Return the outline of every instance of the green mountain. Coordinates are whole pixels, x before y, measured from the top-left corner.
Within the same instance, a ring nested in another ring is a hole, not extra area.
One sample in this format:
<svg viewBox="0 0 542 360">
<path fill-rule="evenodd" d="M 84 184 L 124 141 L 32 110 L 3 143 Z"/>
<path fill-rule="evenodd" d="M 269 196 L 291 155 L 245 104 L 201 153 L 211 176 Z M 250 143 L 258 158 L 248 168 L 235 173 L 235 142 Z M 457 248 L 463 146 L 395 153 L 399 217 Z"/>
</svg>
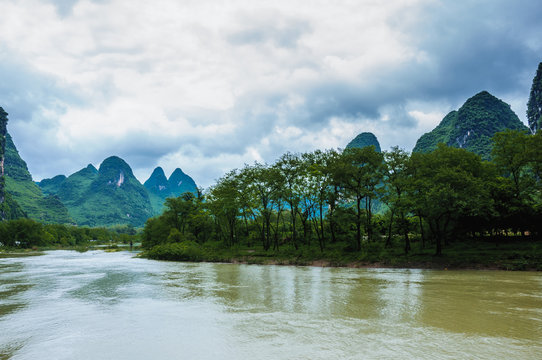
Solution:
<svg viewBox="0 0 542 360">
<path fill-rule="evenodd" d="M 373 133 L 367 132 L 363 132 L 356 136 L 353 140 L 349 142 L 346 148 L 362 148 L 368 146 L 375 146 L 375 150 L 378 152 L 381 152 L 381 148 L 377 138 L 376 137 Z"/>
<path fill-rule="evenodd" d="M 48 193 L 55 194 L 66 206 L 72 216 L 79 225 L 98 226 L 107 226 L 119 224 L 129 224 L 135 226 L 141 226 L 153 213 L 147 190 L 143 187 L 135 177 L 129 165 L 119 157 L 113 156 L 104 160 L 98 170 L 91 164 L 66 178 L 61 175 L 53 178 L 43 180 L 39 185 Z"/>
<path fill-rule="evenodd" d="M 180 168 L 176 168 L 168 180 L 168 183 L 171 194 L 176 197 L 186 192 L 197 192 L 197 186 L 193 179 L 182 171 Z"/>
<path fill-rule="evenodd" d="M 413 152 L 430 152 L 436 149 L 438 143 L 443 143 L 449 146 L 466 149 L 480 155 L 483 159 L 490 160 L 492 145 L 492 138 L 495 133 L 509 129 L 523 130 L 528 131 L 528 129 L 506 103 L 490 94 L 485 90 L 467 100 L 459 110 L 450 112 L 434 130 L 421 136 L 414 147 Z"/>
<path fill-rule="evenodd" d="M 153 214 L 157 215 L 161 213 L 163 209 L 163 205 L 165 200 L 170 194 L 168 181 L 162 168 L 157 166 L 147 181 L 145 181 L 143 185 L 147 189 L 153 210 Z"/>
<path fill-rule="evenodd" d="M 22 217 L 26 217 L 26 215 L 22 209 L 6 189 L 5 164 L 5 154 L 7 137 L 7 125 L 8 119 L 7 114 L 1 106 L 0 109 L 0 221 L 15 219 Z"/>
<path fill-rule="evenodd" d="M 192 178 L 184 173 L 181 169 L 178 168 L 174 170 L 169 179 L 167 179 L 163 170 L 161 167 L 156 167 L 149 178 L 144 184 L 145 188 L 148 190 L 151 203 L 153 207 L 153 211 L 155 215 L 157 215 L 163 212 L 165 199 L 169 197 L 177 197 L 185 192 L 197 192 L 197 186 Z"/>
<path fill-rule="evenodd" d="M 66 175 L 59 175 L 49 179 L 45 179 L 40 182 L 38 182 L 38 186 L 41 188 L 44 194 L 55 194 L 58 192 L 59 188 L 66 179 Z"/>
<path fill-rule="evenodd" d="M 34 182 L 25 162 L 20 156 L 10 135 L 7 132 L 6 136 L 5 159 L 4 166 L 5 174 L 6 190 L 29 218 L 46 223 L 72 223 L 73 220 L 68 213 L 68 211 L 56 195 L 44 195 L 39 186 Z"/>
</svg>

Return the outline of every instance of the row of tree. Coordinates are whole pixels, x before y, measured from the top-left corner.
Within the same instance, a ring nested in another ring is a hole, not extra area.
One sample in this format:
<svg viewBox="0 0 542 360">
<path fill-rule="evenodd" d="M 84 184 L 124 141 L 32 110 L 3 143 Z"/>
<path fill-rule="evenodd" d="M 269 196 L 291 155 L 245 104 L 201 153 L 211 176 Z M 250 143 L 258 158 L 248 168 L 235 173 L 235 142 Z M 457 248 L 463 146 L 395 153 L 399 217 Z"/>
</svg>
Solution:
<svg viewBox="0 0 542 360">
<path fill-rule="evenodd" d="M 136 239 L 136 232 L 134 228 L 126 225 L 109 228 L 97 228 L 81 227 L 58 224 L 43 224 L 27 218 L 22 218 L 14 220 L 0 222 L 0 247 L 17 248 L 25 248 L 57 246 L 61 247 L 80 246 L 88 245 L 91 240 L 98 243 L 119 242 L 127 243 Z"/>
<path fill-rule="evenodd" d="M 191 240 L 201 243 L 220 240 L 227 246 L 261 244 L 264 250 L 276 249 L 284 245 L 297 249 L 301 246 L 317 246 L 323 251 L 329 243 L 344 242 L 348 251 L 359 251 L 363 242 L 385 241 L 391 247 L 393 237 L 401 236 L 405 252 L 411 251 L 411 237 L 419 238 L 424 246 L 428 243 L 434 244 L 437 254 L 441 254 L 443 246 L 453 240 L 477 237 L 501 237 L 513 233 L 529 234 L 533 238 L 539 238 L 542 233 L 542 208 L 540 204 L 542 160 L 542 132 L 533 136 L 517 131 L 507 131 L 494 136 L 493 162 L 484 161 L 478 156 L 465 150 L 441 145 L 432 153 L 408 153 L 396 147 L 386 153 L 375 152 L 374 147 L 350 148 L 341 152 L 334 150 L 297 154 L 286 153 L 272 165 L 256 163 L 229 172 L 204 193 L 200 191 L 196 194 L 186 193 L 180 197 L 167 199 L 165 212 L 160 216 L 148 220 L 143 231 L 143 247 L 148 248 L 161 244 Z"/>
</svg>

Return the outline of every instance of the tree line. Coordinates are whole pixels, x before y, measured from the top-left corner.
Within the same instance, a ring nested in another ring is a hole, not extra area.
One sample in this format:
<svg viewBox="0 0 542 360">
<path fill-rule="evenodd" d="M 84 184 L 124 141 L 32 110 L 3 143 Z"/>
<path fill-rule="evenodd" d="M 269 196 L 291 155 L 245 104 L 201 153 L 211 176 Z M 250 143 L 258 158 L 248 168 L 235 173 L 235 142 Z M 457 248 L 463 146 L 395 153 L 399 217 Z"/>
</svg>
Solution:
<svg viewBox="0 0 542 360">
<path fill-rule="evenodd" d="M 136 239 L 136 231 L 132 226 L 123 225 L 107 228 L 97 228 L 81 227 L 59 224 L 43 224 L 28 218 L 21 218 L 19 219 L 0 222 L 0 247 L 11 248 L 21 248 L 25 249 L 37 247 L 62 247 L 87 246 L 92 241 L 99 243 L 117 242 L 128 243 Z"/>
<path fill-rule="evenodd" d="M 167 199 L 164 214 L 147 220 L 142 235 L 142 246 L 147 249 L 166 244 L 189 242 L 196 244 L 219 242 L 227 248 L 238 246 L 259 246 L 268 252 L 287 246 L 296 250 L 302 247 L 317 247 L 322 252 L 331 244 L 344 244 L 344 252 L 360 251 L 363 243 L 383 242 L 388 248 L 399 241 L 405 253 L 411 252 L 413 239 L 423 247 L 433 246 L 437 255 L 442 254 L 443 248 L 452 241 L 482 238 L 497 240 L 515 235 L 538 241 L 542 234 L 542 132 L 532 135 L 517 131 L 506 131 L 493 136 L 492 161 L 484 161 L 477 155 L 464 150 L 440 144 L 432 153 L 409 153 L 397 147 L 382 153 L 375 151 L 374 146 L 310 152 L 301 154 L 285 153 L 273 164 L 254 163 L 228 172 L 208 189 Z"/>
</svg>

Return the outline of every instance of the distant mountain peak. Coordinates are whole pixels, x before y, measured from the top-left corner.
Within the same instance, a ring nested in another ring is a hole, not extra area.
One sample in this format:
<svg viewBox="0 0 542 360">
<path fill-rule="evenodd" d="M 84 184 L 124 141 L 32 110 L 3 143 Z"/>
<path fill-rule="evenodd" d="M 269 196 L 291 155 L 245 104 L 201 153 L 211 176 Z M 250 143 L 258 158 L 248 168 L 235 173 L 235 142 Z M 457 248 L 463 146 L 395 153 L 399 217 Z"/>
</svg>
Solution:
<svg viewBox="0 0 542 360">
<path fill-rule="evenodd" d="M 457 111 L 453 110 L 444 117 L 437 127 L 419 138 L 412 152 L 430 152 L 436 149 L 438 143 L 443 143 L 449 146 L 466 149 L 479 155 L 488 160 L 491 156 L 492 138 L 495 133 L 509 129 L 523 130 L 527 131 L 528 129 L 511 109 L 509 105 L 486 91 L 481 91 L 467 100 Z"/>
<path fill-rule="evenodd" d="M 165 175 L 164 170 L 160 167 L 156 167 L 147 181 L 145 181 L 143 185 L 150 191 L 159 194 L 164 193 L 169 193 L 168 188 L 168 181 Z"/>
<path fill-rule="evenodd" d="M 381 152 L 381 148 L 377 138 L 373 133 L 369 132 L 363 132 L 358 135 L 351 141 L 350 141 L 346 147 L 347 148 L 361 148 L 369 146 L 374 146 L 377 152 Z"/>
<path fill-rule="evenodd" d="M 98 169 L 96 169 L 96 167 L 94 165 L 90 164 L 89 163 L 85 169 L 94 173 L 98 173 Z"/>
<path fill-rule="evenodd" d="M 156 167 L 149 178 L 144 184 L 145 188 L 148 190 L 155 215 L 163 211 L 165 199 L 169 197 L 176 197 L 185 192 L 197 192 L 197 187 L 193 179 L 187 175 L 179 168 L 175 169 L 168 179 L 161 167 Z"/>
<path fill-rule="evenodd" d="M 183 172 L 180 168 L 176 168 L 173 172 L 168 180 L 169 190 L 174 196 L 178 196 L 185 192 L 196 192 L 197 188 L 196 184 L 192 178 Z"/>
</svg>

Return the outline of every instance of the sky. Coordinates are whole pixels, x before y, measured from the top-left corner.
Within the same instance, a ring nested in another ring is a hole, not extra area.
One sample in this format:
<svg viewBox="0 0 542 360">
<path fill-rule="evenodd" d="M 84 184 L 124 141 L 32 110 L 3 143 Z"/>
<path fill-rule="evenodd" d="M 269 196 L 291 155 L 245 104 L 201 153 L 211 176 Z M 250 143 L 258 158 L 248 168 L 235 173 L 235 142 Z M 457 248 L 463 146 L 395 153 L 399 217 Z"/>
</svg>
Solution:
<svg viewBox="0 0 542 360">
<path fill-rule="evenodd" d="M 201 186 L 208 187 L 228 171 L 256 161 L 272 163 L 285 152 L 308 152 L 317 149 L 342 148 L 361 131 L 374 132 L 384 151 L 396 145 L 410 152 L 420 135 L 433 129 L 449 111 L 459 108 L 468 98 L 485 89 L 509 104 L 523 122 L 531 84 L 542 55 L 542 1 L 513 0 L 444 1 L 432 0 L 309 0 L 305 1 L 201 0 L 0 0 L 0 104 L 9 115 L 8 129 L 35 180 L 73 173 L 91 163 L 98 167 L 104 159 L 115 154 L 129 163 L 138 179 L 143 183 L 158 165 L 169 175 L 178 166 Z"/>
</svg>

